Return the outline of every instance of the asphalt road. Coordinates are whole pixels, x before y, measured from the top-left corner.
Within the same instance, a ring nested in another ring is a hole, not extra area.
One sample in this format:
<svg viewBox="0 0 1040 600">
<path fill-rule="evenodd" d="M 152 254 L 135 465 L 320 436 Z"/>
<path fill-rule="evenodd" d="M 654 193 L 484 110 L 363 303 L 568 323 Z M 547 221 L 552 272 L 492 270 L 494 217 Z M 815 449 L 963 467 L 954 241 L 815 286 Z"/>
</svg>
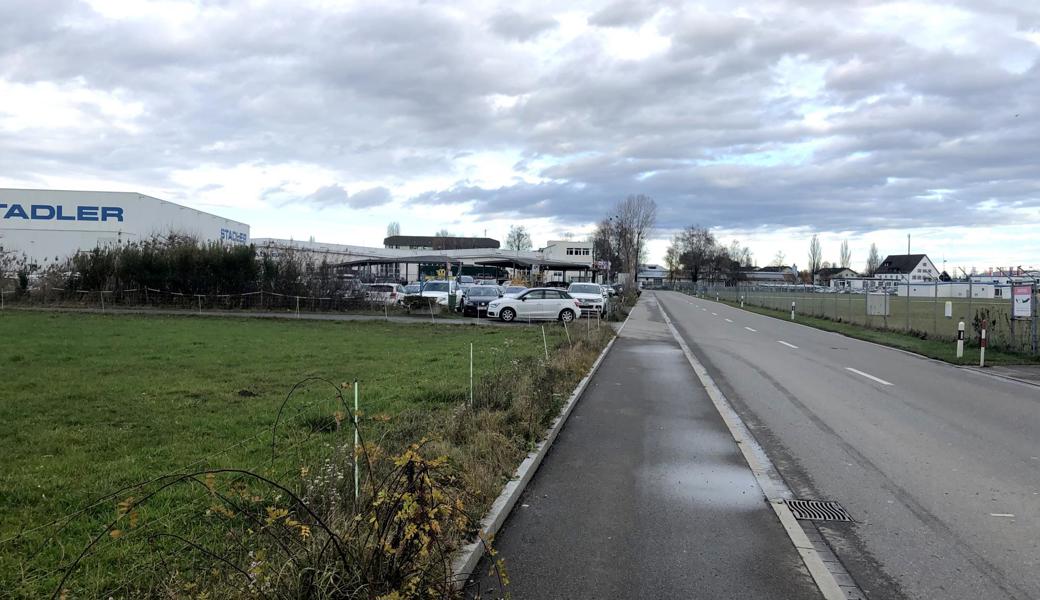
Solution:
<svg viewBox="0 0 1040 600">
<path fill-rule="evenodd" d="M 821 596 L 726 427 L 650 297 L 638 305 L 495 541 L 496 548 L 505 562 L 512 599 L 702 598 L 707 599 L 817 599 Z M 497 576 L 486 576 L 470 591 L 476 598 L 500 597 Z M 485 560 L 476 573 L 487 574 L 489 565 Z"/>
<path fill-rule="evenodd" d="M 691 348 L 722 389 L 798 497 L 840 501 L 858 523 L 820 527 L 821 532 L 868 597 L 887 598 L 991 600 L 1040 598 L 1040 388 L 917 357 L 906 353 L 673 292 L 654 293 Z"/>
</svg>

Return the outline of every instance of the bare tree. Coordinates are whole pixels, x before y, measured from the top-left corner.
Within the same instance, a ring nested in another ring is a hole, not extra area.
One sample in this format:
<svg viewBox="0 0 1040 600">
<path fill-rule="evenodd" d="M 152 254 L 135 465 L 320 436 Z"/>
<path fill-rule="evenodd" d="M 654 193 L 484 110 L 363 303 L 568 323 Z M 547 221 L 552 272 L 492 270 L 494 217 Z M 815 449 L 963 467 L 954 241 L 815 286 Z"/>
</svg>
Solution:
<svg viewBox="0 0 1040 600">
<path fill-rule="evenodd" d="M 529 251 L 532 247 L 532 242 L 531 237 L 525 226 L 515 226 L 511 226 L 506 241 L 506 248 L 515 251 Z"/>
<path fill-rule="evenodd" d="M 814 234 L 811 239 L 808 253 L 809 271 L 810 276 L 814 276 L 818 272 L 821 267 L 822 255 L 822 251 L 818 235 Z"/>
<path fill-rule="evenodd" d="M 386 237 L 392 237 L 400 235 L 400 226 L 399 222 L 393 221 L 388 224 L 386 231 Z"/>
<path fill-rule="evenodd" d="M 868 258 L 866 264 L 865 274 L 869 277 L 875 275 L 881 263 L 876 244 L 872 243 L 869 252 Z"/>
<path fill-rule="evenodd" d="M 676 234 L 672 239 L 671 243 L 666 251 L 664 259 L 666 267 L 669 273 L 668 275 L 670 282 L 674 283 L 677 275 L 682 269 L 681 255 L 682 253 L 682 242 L 680 234 Z"/>
<path fill-rule="evenodd" d="M 718 245 L 714 236 L 707 228 L 696 226 L 691 226 L 673 239 L 673 246 L 678 242 L 679 254 L 679 259 L 685 270 L 689 272 L 691 280 L 695 283 L 702 279 L 704 274 L 709 271 L 713 258 L 718 252 Z"/>
<path fill-rule="evenodd" d="M 840 253 L 840 257 L 839 262 L 841 267 L 845 269 L 850 268 L 851 262 L 851 252 L 849 248 L 848 241 L 846 238 L 841 244 Z"/>
<path fill-rule="evenodd" d="M 785 261 L 786 257 L 784 252 L 778 251 L 775 255 L 773 260 L 772 265 L 778 267 L 785 266 Z"/>
<path fill-rule="evenodd" d="M 454 234 L 449 231 L 444 227 L 435 233 L 434 237 L 445 238 L 450 237 L 454 237 Z"/>
<path fill-rule="evenodd" d="M 615 224 L 619 240 L 619 253 L 625 272 L 629 273 L 633 282 L 636 278 L 640 256 L 643 252 L 646 239 L 653 229 L 655 224 L 657 207 L 655 201 L 647 195 L 630 195 L 616 206 Z"/>
</svg>

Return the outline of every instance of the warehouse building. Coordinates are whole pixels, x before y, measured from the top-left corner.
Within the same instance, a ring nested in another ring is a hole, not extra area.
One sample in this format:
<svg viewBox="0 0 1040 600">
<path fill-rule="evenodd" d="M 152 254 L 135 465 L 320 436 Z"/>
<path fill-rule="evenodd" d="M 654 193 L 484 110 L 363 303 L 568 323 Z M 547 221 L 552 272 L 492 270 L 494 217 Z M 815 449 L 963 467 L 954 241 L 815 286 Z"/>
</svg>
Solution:
<svg viewBox="0 0 1040 600">
<path fill-rule="evenodd" d="M 68 191 L 0 188 L 0 251 L 31 266 L 42 267 L 61 262 L 80 251 L 88 251 L 100 246 L 128 244 L 174 233 L 191 236 L 202 242 L 246 244 L 250 241 L 249 225 L 145 195 L 127 192 Z"/>
</svg>

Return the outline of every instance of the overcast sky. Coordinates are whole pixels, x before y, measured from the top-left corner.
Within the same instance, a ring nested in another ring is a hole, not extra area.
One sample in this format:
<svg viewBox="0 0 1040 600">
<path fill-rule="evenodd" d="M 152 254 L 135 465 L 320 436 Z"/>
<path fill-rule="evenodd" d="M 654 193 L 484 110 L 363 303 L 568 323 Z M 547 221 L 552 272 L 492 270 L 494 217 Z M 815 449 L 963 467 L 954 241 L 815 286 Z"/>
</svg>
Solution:
<svg viewBox="0 0 1040 600">
<path fill-rule="evenodd" d="M 650 259 L 660 259 L 671 233 L 692 223 L 713 227 L 724 240 L 741 239 L 764 266 L 780 251 L 804 266 L 809 235 L 820 232 L 827 260 L 837 260 L 840 240 L 849 238 L 855 267 L 861 267 L 872 240 L 885 253 L 905 252 L 907 232 L 913 234 L 913 249 L 954 266 L 1040 265 L 1040 3 L 1017 0 L 906 1 L 802 0 L 691 2 L 442 2 L 7 0 L 0 2 L 0 186 L 139 191 L 250 223 L 254 235 L 380 246 L 388 221 L 400 221 L 403 234 L 431 234 L 443 227 L 461 235 L 486 235 L 503 240 L 510 224 L 527 224 L 537 245 L 569 233 L 582 237 L 625 194 L 646 193 L 659 203 L 659 221 Z"/>
</svg>

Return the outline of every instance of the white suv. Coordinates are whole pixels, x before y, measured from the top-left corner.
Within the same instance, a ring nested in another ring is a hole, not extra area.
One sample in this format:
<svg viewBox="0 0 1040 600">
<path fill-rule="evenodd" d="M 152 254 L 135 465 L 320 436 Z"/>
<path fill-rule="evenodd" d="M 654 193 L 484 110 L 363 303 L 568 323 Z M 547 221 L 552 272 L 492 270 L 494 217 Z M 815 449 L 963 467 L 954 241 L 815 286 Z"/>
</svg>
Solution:
<svg viewBox="0 0 1040 600">
<path fill-rule="evenodd" d="M 582 283 L 576 282 L 570 284 L 567 290 L 568 294 L 579 302 L 579 306 L 584 313 L 602 313 L 606 302 L 602 288 L 598 284 L 590 283 Z"/>
<path fill-rule="evenodd" d="M 573 321 L 581 311 L 577 301 L 566 292 L 555 288 L 533 288 L 524 291 L 515 297 L 502 297 L 489 303 L 486 314 L 490 318 L 499 318 L 503 321 L 510 322 L 518 319 L 523 320 L 560 320 L 567 322 Z"/>
</svg>

